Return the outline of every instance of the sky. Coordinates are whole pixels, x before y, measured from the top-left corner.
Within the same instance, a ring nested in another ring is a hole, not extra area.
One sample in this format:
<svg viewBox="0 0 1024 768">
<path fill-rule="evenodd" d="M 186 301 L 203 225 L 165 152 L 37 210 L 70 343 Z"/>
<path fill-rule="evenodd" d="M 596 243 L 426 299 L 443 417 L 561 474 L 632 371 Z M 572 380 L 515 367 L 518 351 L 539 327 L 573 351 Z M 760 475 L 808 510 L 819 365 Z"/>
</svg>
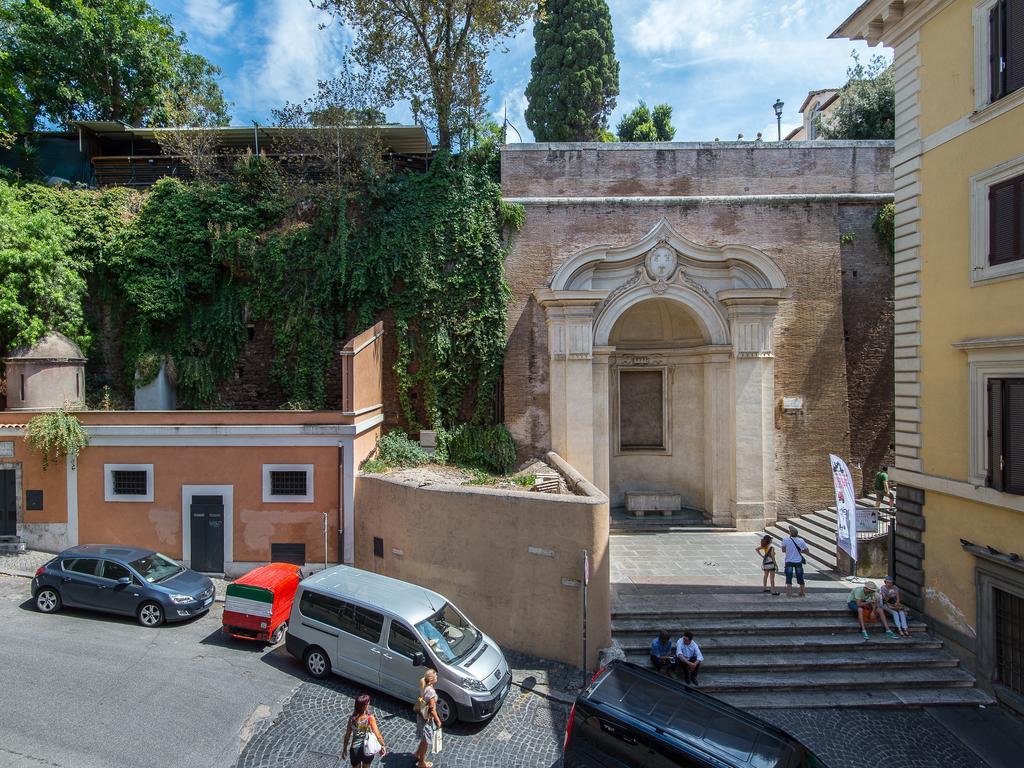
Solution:
<svg viewBox="0 0 1024 768">
<path fill-rule="evenodd" d="M 828 35 L 861 3 L 856 0 L 609 0 L 620 70 L 620 95 L 610 121 L 612 127 L 642 99 L 650 105 L 665 103 L 672 105 L 676 141 L 735 140 L 740 132 L 750 141 L 760 130 L 768 141 L 777 136 L 773 104 L 779 98 L 785 103 L 781 135 L 800 124 L 799 107 L 810 90 L 843 85 L 854 49 L 866 60 L 876 53 L 891 59 L 891 51 L 845 40 L 827 40 Z M 331 17 L 312 8 L 308 0 L 149 0 L 159 11 L 171 15 L 176 28 L 188 34 L 189 47 L 222 69 L 221 86 L 232 105 L 233 124 L 269 123 L 271 110 L 287 101 L 298 102 L 313 94 L 318 80 L 331 77 L 352 34 Z M 500 122 L 504 114 L 526 142 L 533 139 L 523 116 L 527 104 L 524 94 L 534 50 L 532 27 L 526 28 L 489 57 L 494 82 L 489 92 L 489 109 Z M 401 103 L 387 111 L 389 121 L 411 123 L 409 108 Z M 518 138 L 510 129 L 509 141 Z"/>
</svg>

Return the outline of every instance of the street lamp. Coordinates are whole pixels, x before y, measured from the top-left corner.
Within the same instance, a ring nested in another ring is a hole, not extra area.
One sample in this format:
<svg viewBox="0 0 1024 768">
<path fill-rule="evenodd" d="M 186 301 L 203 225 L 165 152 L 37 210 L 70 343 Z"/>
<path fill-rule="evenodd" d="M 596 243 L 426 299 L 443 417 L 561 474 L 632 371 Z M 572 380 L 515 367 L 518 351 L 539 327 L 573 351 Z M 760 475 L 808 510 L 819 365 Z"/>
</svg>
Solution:
<svg viewBox="0 0 1024 768">
<path fill-rule="evenodd" d="M 778 136 L 778 140 L 781 141 L 781 118 L 783 110 L 784 104 L 781 99 L 777 99 L 773 106 L 777 118 Z"/>
</svg>

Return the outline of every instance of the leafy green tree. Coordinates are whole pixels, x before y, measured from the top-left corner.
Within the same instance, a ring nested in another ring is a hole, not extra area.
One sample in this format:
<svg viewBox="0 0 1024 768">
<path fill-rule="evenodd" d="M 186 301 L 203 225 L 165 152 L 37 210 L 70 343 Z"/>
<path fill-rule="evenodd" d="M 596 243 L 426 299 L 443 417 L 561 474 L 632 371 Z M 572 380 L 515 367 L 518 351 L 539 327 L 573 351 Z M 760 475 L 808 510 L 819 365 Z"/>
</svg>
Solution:
<svg viewBox="0 0 1024 768">
<path fill-rule="evenodd" d="M 34 344 L 50 330 L 58 330 L 79 343 L 88 342 L 82 306 L 86 282 L 68 245 L 72 237 L 71 223 L 62 222 L 52 211 L 37 207 L 21 193 L 18 187 L 0 181 L 0 351 L 8 352 L 15 348 Z"/>
<path fill-rule="evenodd" d="M 865 66 L 855 51 L 851 54 L 854 63 L 847 70 L 848 81 L 840 92 L 838 107 L 826 117 L 821 115 L 816 119 L 820 138 L 827 139 L 866 140 L 877 139 L 893 139 L 895 134 L 895 82 L 893 68 L 883 56 L 874 56 Z"/>
<path fill-rule="evenodd" d="M 544 14 L 534 25 L 535 53 L 531 66 L 532 77 L 525 91 L 529 104 L 525 114 L 527 124 L 538 141 L 600 141 L 619 92 L 619 65 L 614 52 L 614 39 L 609 11 L 605 0 L 546 0 Z"/>
<path fill-rule="evenodd" d="M 146 0 L 0 0 L 0 49 L 6 53 L 0 60 L 0 122 L 19 132 L 33 131 L 46 123 L 65 125 L 79 119 L 121 120 L 136 125 L 174 122 L 192 125 L 219 125 L 228 123 L 228 107 L 216 79 L 220 70 L 202 57 L 186 50 L 187 36 L 175 32 L 168 17 L 155 11 Z"/>
<path fill-rule="evenodd" d="M 672 107 L 667 104 L 657 105 L 652 112 L 642 99 L 636 108 L 622 118 L 617 126 L 618 140 L 626 142 L 642 142 L 671 141 L 675 134 L 675 129 L 671 124 Z"/>
<path fill-rule="evenodd" d="M 354 30 L 353 57 L 358 66 L 381 73 L 382 102 L 392 102 L 397 98 L 409 98 L 415 117 L 436 126 L 439 148 L 448 149 L 483 116 L 487 88 L 492 79 L 486 65 L 488 55 L 503 39 L 514 35 L 535 10 L 531 0 L 312 0 L 317 8 L 335 13 Z"/>
</svg>

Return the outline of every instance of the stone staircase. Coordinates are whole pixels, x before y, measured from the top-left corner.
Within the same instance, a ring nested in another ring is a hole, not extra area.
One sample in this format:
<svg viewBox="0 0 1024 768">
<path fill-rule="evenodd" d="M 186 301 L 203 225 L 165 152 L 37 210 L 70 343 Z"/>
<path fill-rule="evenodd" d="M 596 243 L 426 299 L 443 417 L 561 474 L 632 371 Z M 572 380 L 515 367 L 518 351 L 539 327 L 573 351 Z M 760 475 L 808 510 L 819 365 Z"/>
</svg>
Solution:
<svg viewBox="0 0 1024 768">
<path fill-rule="evenodd" d="M 647 665 L 650 642 L 662 626 L 669 630 L 674 641 L 686 628 L 692 631 L 706 658 L 699 677 L 701 690 L 743 709 L 787 707 L 812 708 L 852 708 L 990 704 L 993 699 L 975 687 L 975 681 L 920 621 L 910 621 L 912 640 L 887 640 L 880 627 L 872 627 L 870 641 L 862 638 L 855 618 L 843 608 L 849 584 L 830 579 L 809 584 L 813 592 L 806 598 L 775 597 L 743 588 L 691 594 L 623 595 L 615 601 L 612 616 L 613 641 L 631 661 Z"/>
<path fill-rule="evenodd" d="M 716 527 L 709 524 L 700 510 L 685 508 L 671 515 L 655 515 L 649 514 L 639 518 L 622 508 L 612 508 L 610 515 L 610 534 L 621 535 L 689 531 L 734 531 L 735 528 Z"/>
</svg>

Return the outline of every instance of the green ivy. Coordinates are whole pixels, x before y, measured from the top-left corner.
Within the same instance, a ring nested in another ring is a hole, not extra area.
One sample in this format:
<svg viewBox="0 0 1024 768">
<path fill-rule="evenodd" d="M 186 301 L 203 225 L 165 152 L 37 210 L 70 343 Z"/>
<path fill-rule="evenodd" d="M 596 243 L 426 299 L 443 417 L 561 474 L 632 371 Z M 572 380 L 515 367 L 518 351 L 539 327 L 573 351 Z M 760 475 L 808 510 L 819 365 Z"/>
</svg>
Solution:
<svg viewBox="0 0 1024 768">
<path fill-rule="evenodd" d="M 885 245 L 889 253 L 890 257 L 894 257 L 895 249 L 895 207 L 893 203 L 887 203 L 880 208 L 873 223 L 873 227 Z"/>
<path fill-rule="evenodd" d="M 288 188 L 274 163 L 251 155 L 240 158 L 230 184 L 186 183 L 174 178 L 163 178 L 145 193 L 119 189 L 94 191 L 0 182 L 0 348 L 33 343 L 54 327 L 86 347 L 99 329 L 84 310 L 86 297 L 109 308 L 121 331 L 124 392 L 156 376 L 162 363 L 176 380 L 179 402 L 185 407 L 218 407 L 218 390 L 233 373 L 247 338 L 246 322 L 265 322 L 272 331 L 275 351 L 271 375 L 285 391 L 287 404 L 321 409 L 330 401 L 326 382 L 340 341 L 389 311 L 394 319 L 398 356 L 395 371 L 399 397 L 408 426 L 454 424 L 466 418 L 486 422 L 504 355 L 506 305 L 510 296 L 503 273 L 505 231 L 522 226 L 523 208 L 502 201 L 496 177 L 497 144 L 485 141 L 462 159 L 440 154 L 426 174 L 401 173 L 354 191 L 315 187 Z"/>
</svg>

